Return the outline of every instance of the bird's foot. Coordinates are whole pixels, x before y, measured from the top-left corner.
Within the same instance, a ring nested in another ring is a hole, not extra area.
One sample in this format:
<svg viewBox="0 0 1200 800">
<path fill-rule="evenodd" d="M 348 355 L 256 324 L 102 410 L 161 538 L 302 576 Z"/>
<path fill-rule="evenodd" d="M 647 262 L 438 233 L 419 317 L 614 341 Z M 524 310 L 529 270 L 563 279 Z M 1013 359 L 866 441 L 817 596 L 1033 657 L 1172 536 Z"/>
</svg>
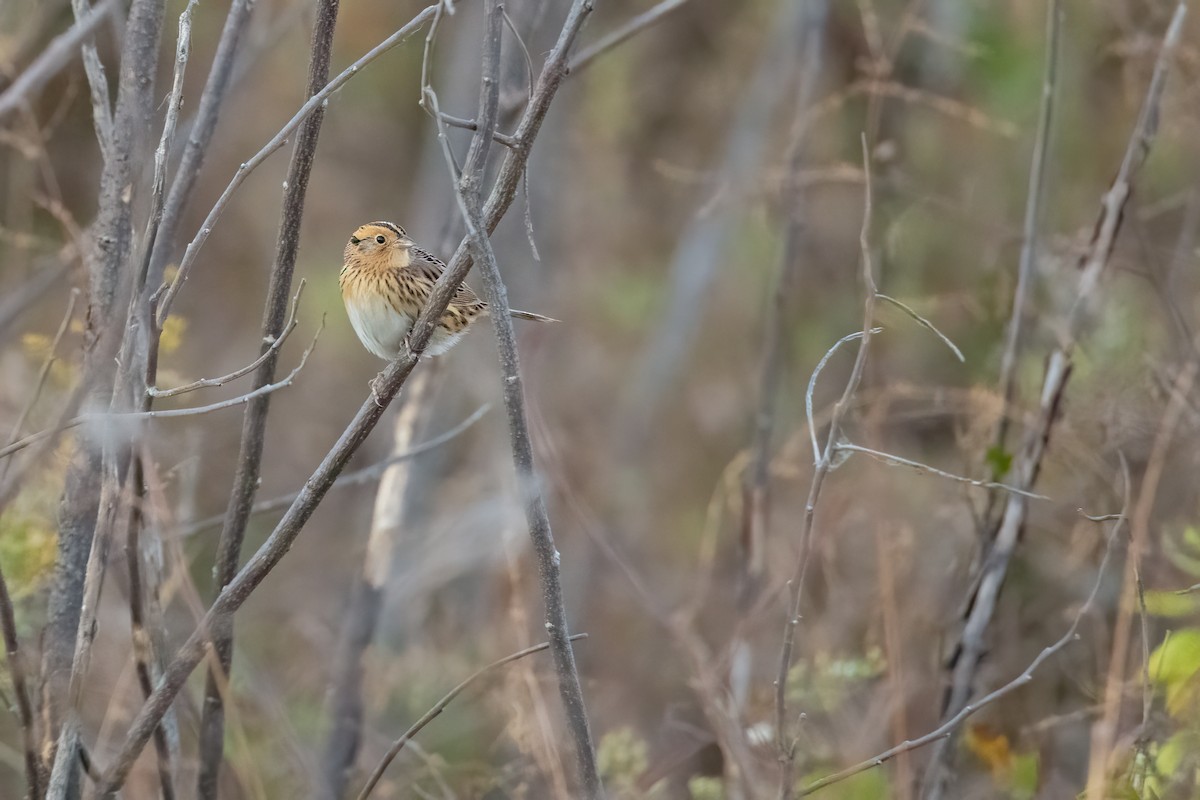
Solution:
<svg viewBox="0 0 1200 800">
<path fill-rule="evenodd" d="M 371 390 L 372 399 L 379 408 L 383 408 L 384 404 L 381 400 L 378 392 L 379 384 L 385 372 L 381 372 L 368 383 Z"/>
</svg>

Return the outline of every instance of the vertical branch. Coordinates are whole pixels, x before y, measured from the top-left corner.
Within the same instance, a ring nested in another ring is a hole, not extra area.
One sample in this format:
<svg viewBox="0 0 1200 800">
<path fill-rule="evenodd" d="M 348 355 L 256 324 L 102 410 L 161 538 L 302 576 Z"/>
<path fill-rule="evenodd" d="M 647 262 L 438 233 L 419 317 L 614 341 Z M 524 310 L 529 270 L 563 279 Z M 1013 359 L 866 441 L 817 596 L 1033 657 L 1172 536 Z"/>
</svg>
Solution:
<svg viewBox="0 0 1200 800">
<path fill-rule="evenodd" d="M 132 234 L 132 187 L 138 148 L 153 112 L 154 82 L 163 18 L 163 0 L 134 0 L 129 11 L 119 81 L 116 111 L 111 122 L 111 144 L 101 175 L 97 218 L 92 228 L 92 249 L 88 258 L 88 314 L 81 381 L 92 405 L 106 403 L 112 395 L 113 360 L 122 339 L 125 320 L 116 313 L 122 291 L 129 287 Z M 59 780 L 51 788 L 51 798 L 65 797 L 76 773 L 75 743 L 79 732 L 74 724 L 64 725 L 60 736 L 64 699 L 69 702 L 68 686 L 74 683 L 76 695 L 87 667 L 103 568 L 109 542 L 95 536 L 104 493 L 114 503 L 120 487 L 101 484 L 102 461 L 99 443 L 90 435 L 80 436 L 75 457 L 67 471 L 59 528 L 58 557 L 44 641 L 45 717 L 46 749 Z M 104 470 L 113 479 L 116 469 Z M 106 124 L 97 119 L 98 131 Z"/>
<path fill-rule="evenodd" d="M 41 799 L 42 775 L 42 766 L 37 753 L 36 735 L 33 710 L 25 668 L 20 651 L 13 605 L 10 592 L 2 570 L 0 570 L 0 630 L 3 636 L 7 664 L 15 697 L 21 730 L 27 784 L 31 800 Z"/>
<path fill-rule="evenodd" d="M 325 109 L 319 107 L 301 125 L 287 175 L 275 260 L 270 277 L 263 317 L 260 355 L 266 356 L 254 374 L 254 389 L 274 383 L 278 352 L 272 345 L 282 333 L 286 319 L 306 193 Z M 217 550 L 214 572 L 218 592 L 225 588 L 237 574 L 243 538 L 259 482 L 270 396 L 264 395 L 251 400 L 245 411 L 236 471 Z M 216 799 L 224 736 L 224 710 L 220 687 L 227 682 L 232 660 L 232 625 L 220 631 L 213 631 L 213 644 L 216 658 L 208 673 L 200 732 L 199 771 L 197 789 L 198 800 Z M 321 0 L 313 30 L 306 95 L 316 95 L 327 84 L 332 44 L 340 0 Z"/>
<path fill-rule="evenodd" d="M 870 340 L 877 329 L 873 328 L 875 302 L 878 294 L 872 263 L 869 240 L 873 210 L 873 189 L 869 155 L 865 132 L 861 140 L 865 182 L 863 219 L 860 235 L 861 261 L 865 295 L 862 332 L 853 336 L 861 339 L 856 358 L 842 395 L 835 405 L 831 414 L 826 442 L 823 450 L 816 452 L 816 435 L 811 414 L 809 418 L 810 434 L 813 438 L 815 459 L 814 470 L 799 536 L 799 552 L 793 576 L 788 584 L 790 594 L 779 663 L 774 687 L 775 703 L 776 745 L 779 751 L 780 769 L 779 798 L 789 800 L 794 794 L 793 781 L 798 740 L 792 736 L 787 709 L 787 681 L 800 617 L 804 581 L 812 549 L 814 514 L 825 480 L 831 470 L 841 424 L 862 378 Z M 809 381 L 810 403 L 813 381 Z M 838 345 L 852 337 L 846 337 L 839 341 Z"/>
<path fill-rule="evenodd" d="M 541 579 L 547 631 L 568 726 L 574 745 L 582 796 L 593 800 L 603 796 L 591 733 L 573 651 L 561 585 L 560 555 L 555 546 L 548 514 L 535 471 L 519 362 L 507 294 L 481 214 L 481 194 L 487 156 L 496 128 L 499 104 L 499 67 L 502 9 L 495 0 L 485 0 L 488 21 L 485 41 L 477 129 L 467 154 L 461 177 L 457 175 L 436 96 L 429 88 L 425 89 L 441 131 L 439 137 L 452 178 L 457 177 L 456 196 L 465 224 L 470 247 L 480 271 L 499 352 L 514 467 Z"/>
<path fill-rule="evenodd" d="M 1186 10 L 1185 2 L 1180 1 L 1164 36 L 1146 96 L 1128 143 L 1118 174 L 1103 199 L 1090 246 L 1081 260 L 1077 293 L 1067 317 L 1061 342 L 1050 355 L 1044 375 L 1036 419 L 1014 461 L 1014 486 L 1027 493 L 1036 482 L 1073 366 L 1073 353 L 1080 331 L 1083 308 L 1091 301 L 1112 253 L 1135 178 L 1145 160 L 1157 131 L 1162 94 L 1171 57 L 1181 36 Z M 967 706 L 972 694 L 977 670 L 986 650 L 986 637 L 1011 560 L 1025 523 L 1028 499 L 1024 494 L 1009 493 L 995 538 L 982 566 L 978 586 L 972 595 L 951 662 L 952 675 L 942 719 L 952 718 Z M 954 734 L 937 744 L 924 780 L 921 796 L 927 800 L 941 800 L 953 776 Z"/>
<path fill-rule="evenodd" d="M 362 682 L 364 669 L 363 659 L 376 631 L 386 583 L 391 571 L 396 540 L 408 512 L 415 461 L 406 460 L 393 463 L 385 471 L 377 491 L 362 571 L 355 581 L 343 618 L 328 700 L 330 725 L 325 744 L 317 797 L 327 800 L 337 800 L 345 795 L 349 777 L 360 749 L 363 718 Z M 437 369 L 429 367 L 417 373 L 410 386 L 404 405 L 395 422 L 391 451 L 392 457 L 410 451 L 431 412 L 432 377 Z"/>
<path fill-rule="evenodd" d="M 806 235 L 804 188 L 799 178 L 804 162 L 807 127 L 804 122 L 814 97 L 822 67 L 825 24 L 828 13 L 828 0 L 817 0 L 807 4 L 799 30 L 799 44 L 803 64 L 796 101 L 792 140 L 789 146 L 787 175 L 783 196 L 784 220 L 784 247 L 770 303 L 767 309 L 759 373 L 759 403 L 754 422 L 750 461 L 743 477 L 743 515 L 741 536 L 744 562 L 741 606 L 745 609 L 751 604 L 765 564 L 763 549 L 768 511 L 768 491 L 772 438 L 778 401 L 778 388 L 783 365 L 783 343 L 789 294 L 794 286 Z"/>
<path fill-rule="evenodd" d="M 1057 67 L 1061 33 L 1061 0 L 1047 0 L 1047 52 L 1044 69 L 1040 110 L 1031 163 L 1016 285 L 1005 347 L 1001 359 L 1000 388 L 1002 404 L 993 446 L 998 452 L 1003 450 L 1007 436 L 1010 416 L 1016 390 L 1016 366 L 1020 354 L 1024 331 L 1025 309 L 1036 267 L 1038 230 L 1047 174 L 1046 164 L 1057 80 Z M 993 480 L 1002 480 L 1003 476 L 996 474 L 993 469 Z"/>
<path fill-rule="evenodd" d="M 235 58 L 254 5 L 254 0 L 232 0 L 204 89 L 199 102 L 197 114 L 163 208 L 159 225 L 159 232 L 152 251 L 147 285 L 152 291 L 161 283 L 182 215 L 202 167 L 231 82 Z"/>
</svg>

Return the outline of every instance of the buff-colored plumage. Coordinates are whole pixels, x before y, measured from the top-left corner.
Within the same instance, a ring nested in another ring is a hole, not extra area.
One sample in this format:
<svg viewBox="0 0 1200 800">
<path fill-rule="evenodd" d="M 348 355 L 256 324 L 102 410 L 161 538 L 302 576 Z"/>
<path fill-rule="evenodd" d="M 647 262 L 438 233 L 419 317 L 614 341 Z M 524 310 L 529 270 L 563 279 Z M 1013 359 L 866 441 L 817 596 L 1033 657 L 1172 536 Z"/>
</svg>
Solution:
<svg viewBox="0 0 1200 800">
<path fill-rule="evenodd" d="M 374 222 L 359 227 L 351 237 L 344 250 L 344 265 L 339 276 L 339 285 L 351 324 L 362 343 L 372 354 L 389 361 L 397 355 L 416 318 L 425 304 L 435 283 L 446 268 L 445 264 L 417 246 L 402 228 L 387 222 Z M 456 344 L 476 320 L 487 313 L 489 307 L 465 284 L 459 288 L 440 320 L 424 351 L 425 356 L 441 355 Z M 547 317 L 527 312 L 512 310 L 512 317 L 540 321 L 554 321 Z"/>
</svg>

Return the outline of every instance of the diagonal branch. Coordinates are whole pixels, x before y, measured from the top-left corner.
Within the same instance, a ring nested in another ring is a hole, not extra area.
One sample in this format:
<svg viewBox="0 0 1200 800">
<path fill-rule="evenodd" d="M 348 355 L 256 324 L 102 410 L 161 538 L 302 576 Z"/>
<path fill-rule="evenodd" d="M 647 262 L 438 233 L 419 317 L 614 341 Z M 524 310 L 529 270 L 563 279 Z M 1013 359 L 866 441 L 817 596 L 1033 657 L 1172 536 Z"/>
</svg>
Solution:
<svg viewBox="0 0 1200 800">
<path fill-rule="evenodd" d="M 0 95 L 0 120 L 21 106 L 30 102 L 30 98 L 72 61 L 81 44 L 87 41 L 101 24 L 106 21 L 117 5 L 114 0 L 105 0 L 100 4 L 90 9 L 68 30 L 51 41 L 38 56 Z"/>
<path fill-rule="evenodd" d="M 255 389 L 273 384 L 278 357 L 276 343 L 283 338 L 307 190 L 324 115 L 323 106 L 305 118 L 298 134 L 286 178 L 274 265 L 270 274 L 261 327 L 261 358 L 253 378 Z M 238 572 L 245 531 L 260 480 L 270 396 L 262 395 L 248 403 L 243 418 L 237 463 L 214 562 L 215 591 L 221 591 Z M 233 655 L 232 626 L 214 635 L 215 658 L 210 660 L 200 731 L 197 800 L 215 800 L 218 793 L 220 766 L 224 751 L 224 701 L 222 686 L 228 685 Z M 306 94 L 317 95 L 328 83 L 332 44 L 341 0 L 321 0 L 313 28 Z"/>
<path fill-rule="evenodd" d="M 451 702 L 476 681 L 498 668 L 530 655 L 540 652 L 552 647 L 552 642 L 546 642 L 520 650 L 483 667 L 470 675 L 444 696 L 419 719 L 398 739 L 391 746 L 374 770 L 356 800 L 366 800 L 374 789 L 390 764 L 403 748 L 426 726 L 442 713 Z M 582 633 L 569 636 L 572 642 L 587 638 L 589 634 Z"/>
<path fill-rule="evenodd" d="M 1160 104 L 1171 57 L 1181 36 L 1186 10 L 1185 2 L 1180 2 L 1166 31 L 1145 100 L 1127 146 L 1120 170 L 1102 201 L 1092 240 L 1081 262 L 1077 295 L 1069 312 L 1061 343 L 1049 356 L 1035 420 L 1015 461 L 1013 486 L 1029 491 L 1036 482 L 1073 366 L 1073 353 L 1080 331 L 1083 309 L 1091 300 L 1112 253 L 1133 182 L 1147 154 L 1157 128 Z M 944 713 L 950 719 L 966 706 L 974 687 L 976 672 L 986 650 L 985 638 L 1026 518 L 1028 498 L 1010 493 L 1006 500 L 996 536 L 987 555 L 952 658 L 952 675 Z M 949 738 L 939 743 L 925 777 L 922 795 L 927 800 L 941 800 L 951 777 L 952 750 Z"/>
</svg>

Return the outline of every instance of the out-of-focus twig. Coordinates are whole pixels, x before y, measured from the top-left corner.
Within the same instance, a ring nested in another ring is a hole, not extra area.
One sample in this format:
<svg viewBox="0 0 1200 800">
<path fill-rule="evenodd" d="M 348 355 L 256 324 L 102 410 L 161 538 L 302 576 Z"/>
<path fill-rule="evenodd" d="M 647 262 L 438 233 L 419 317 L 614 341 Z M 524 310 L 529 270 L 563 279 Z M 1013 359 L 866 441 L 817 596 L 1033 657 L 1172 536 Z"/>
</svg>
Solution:
<svg viewBox="0 0 1200 800">
<path fill-rule="evenodd" d="M 323 328 L 322 324 L 309 347 L 302 355 L 296 367 L 283 379 L 235 397 L 202 406 L 178 409 L 161 409 L 145 411 L 108 413 L 90 413 L 74 417 L 57 426 L 27 436 L 0 450 L 0 458 L 6 457 L 35 443 L 68 429 L 95 422 L 137 422 L 147 420 L 185 417 L 206 414 L 246 404 L 253 400 L 290 386 L 303 368 L 316 343 Z"/>
<path fill-rule="evenodd" d="M 549 649 L 552 645 L 549 641 L 513 653 L 478 670 L 461 682 L 445 695 L 406 731 L 404 735 L 395 741 L 380 762 L 375 768 L 357 797 L 357 800 L 366 800 L 377 785 L 389 765 L 404 747 L 427 725 L 443 712 L 450 703 L 477 680 L 498 668 L 525 657 Z M 572 642 L 588 638 L 588 633 L 581 633 L 570 636 Z"/>
<path fill-rule="evenodd" d="M 1008 412 L 1016 397 L 1016 368 L 1022 345 L 1027 302 L 1032 286 L 1036 267 L 1038 227 L 1048 171 L 1046 167 L 1057 79 L 1062 10 L 1060 0 L 1047 0 L 1047 48 L 1042 85 L 1041 102 L 1029 177 L 1016 286 L 1005 346 L 1002 356 L 999 384 L 1003 402 L 993 441 L 993 448 L 1003 450 L 1007 437 L 1010 417 Z"/>
<path fill-rule="evenodd" d="M 1132 133 L 1119 172 L 1103 198 L 1092 241 L 1080 265 L 1078 289 L 1059 344 L 1048 359 L 1035 422 L 1014 462 L 1012 484 L 1029 491 L 1037 479 L 1072 369 L 1074 348 L 1080 331 L 1083 310 L 1091 300 L 1113 250 L 1122 219 L 1135 179 L 1157 130 L 1161 98 L 1171 57 L 1182 34 L 1186 5 L 1180 2 L 1166 31 L 1142 108 Z M 994 540 L 984 560 L 977 589 L 972 597 L 953 656 L 951 681 L 943 717 L 952 718 L 967 705 L 986 646 L 985 639 L 1008 568 L 1025 523 L 1028 499 L 1009 492 Z M 939 743 L 925 777 L 922 795 L 925 800 L 940 800 L 952 775 L 950 764 L 954 749 L 949 746 L 952 736 Z"/>
<path fill-rule="evenodd" d="M 491 409 L 486 403 L 457 425 L 441 434 L 388 457 L 376 463 L 352 472 L 343 473 L 330 488 L 335 489 L 364 484 L 381 479 L 389 467 L 435 449 L 457 437 L 469 428 Z M 266 500 L 255 502 L 250 511 L 251 515 L 263 514 L 287 508 L 299 496 L 298 491 Z M 184 527 L 179 534 L 179 538 L 187 538 L 222 523 L 224 514 L 198 520 Z"/>
<path fill-rule="evenodd" d="M 1110 757 L 1117 737 L 1121 703 L 1125 695 L 1125 674 L 1133 617 L 1144 601 L 1140 578 L 1141 563 L 1150 533 L 1151 519 L 1171 447 L 1188 398 L 1192 393 L 1200 364 L 1191 358 L 1177 376 L 1171 395 L 1159 422 L 1130 518 L 1130 540 L 1119 593 L 1119 604 L 1111 640 L 1111 647 L 1103 691 L 1102 713 L 1092 724 L 1085 800 L 1103 800 L 1108 788 Z M 1148 642 L 1143 638 L 1143 680 L 1148 682 Z M 1143 702 L 1148 703 L 1149 694 L 1143 686 Z M 1143 616 L 1142 625 L 1144 638 L 1145 620 Z M 1144 718 L 1149 716 L 1145 705 Z"/>
<path fill-rule="evenodd" d="M 840 771 L 806 785 L 798 793 L 798 797 L 805 797 L 860 773 L 879 766 L 897 756 L 948 738 L 954 734 L 969 717 L 1031 682 L 1037 670 L 1049 659 L 1078 639 L 1078 630 L 1082 621 L 1093 609 L 1126 517 L 1130 490 L 1127 471 L 1125 472 L 1126 507 L 1108 535 L 1105 553 L 1097 571 L 1097 577 L 1085 602 L 1074 616 L 1068 628 L 1058 640 L 1044 648 L 1017 677 L 978 700 L 964 707 L 932 731 L 920 737 L 907 741 Z"/>
<path fill-rule="evenodd" d="M 375 498 L 369 534 L 360 571 L 355 577 L 344 612 L 330 675 L 327 704 L 329 720 L 315 795 L 318 800 L 339 800 L 345 796 L 350 774 L 360 750 L 364 712 L 364 657 L 375 635 L 387 582 L 392 572 L 394 553 L 411 504 L 413 473 L 411 462 L 395 461 L 385 471 Z M 394 424 L 391 448 L 394 457 L 411 451 L 419 429 L 424 427 L 433 409 L 431 401 L 436 364 L 418 372 L 409 383 L 403 406 Z"/>
<path fill-rule="evenodd" d="M 864 174 L 864 211 L 860 235 L 861 265 L 865 296 L 861 337 L 855 361 L 843 392 L 831 413 L 826 444 L 815 462 L 813 476 L 799 533 L 797 561 L 793 575 L 789 582 L 788 616 L 785 625 L 775 685 L 775 710 L 776 742 L 780 763 L 779 798 L 787 800 L 794 796 L 793 778 L 798 740 L 790 735 L 791 726 L 787 713 L 787 682 L 803 598 L 803 585 L 812 549 L 814 514 L 825 480 L 833 466 L 836 446 L 841 434 L 841 424 L 861 381 L 871 338 L 878 291 L 872 264 L 870 241 L 873 205 L 873 193 L 870 159 L 865 132 L 861 140 Z"/>
<path fill-rule="evenodd" d="M 117 7 L 115 0 L 105 0 L 91 9 L 69 29 L 52 40 L 30 65 L 0 94 L 0 120 L 22 105 L 31 101 L 31 97 L 73 60 L 80 45 L 89 38 Z"/>
<path fill-rule="evenodd" d="M 670 14 L 685 5 L 690 0 L 663 0 L 643 13 L 637 15 L 615 30 L 606 35 L 597 42 L 581 50 L 571 61 L 568 67 L 568 73 L 578 73 L 599 56 L 616 47 L 638 33 L 662 21 Z"/>
</svg>

